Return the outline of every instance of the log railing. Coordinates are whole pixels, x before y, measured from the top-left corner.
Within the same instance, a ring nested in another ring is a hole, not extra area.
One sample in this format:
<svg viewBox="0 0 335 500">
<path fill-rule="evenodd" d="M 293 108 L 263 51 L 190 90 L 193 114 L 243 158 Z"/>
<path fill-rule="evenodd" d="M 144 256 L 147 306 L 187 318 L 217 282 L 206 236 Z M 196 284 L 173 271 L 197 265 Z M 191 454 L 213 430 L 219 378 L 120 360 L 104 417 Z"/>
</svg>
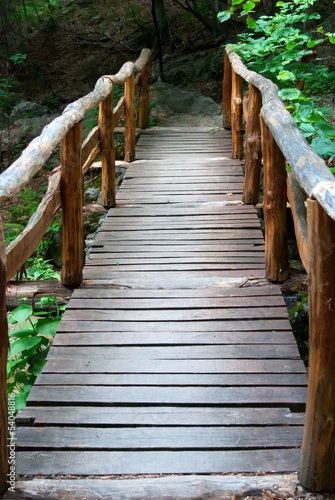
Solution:
<svg viewBox="0 0 335 500">
<path fill-rule="evenodd" d="M 37 210 L 22 233 L 5 250 L 4 243 L 3 229 L 0 223 L 0 493 L 6 489 L 8 468 L 7 451 L 7 408 L 6 367 L 8 343 L 7 324 L 5 310 L 6 283 L 24 264 L 33 253 L 44 235 L 56 212 L 62 208 L 62 283 L 66 286 L 77 286 L 81 283 L 84 259 L 83 220 L 83 176 L 101 153 L 102 161 L 102 205 L 107 208 L 115 206 L 115 163 L 114 130 L 121 118 L 125 118 L 125 161 L 135 161 L 136 114 L 135 105 L 135 88 L 139 90 L 137 118 L 139 128 L 147 128 L 149 118 L 149 93 L 152 55 L 150 49 L 143 49 L 140 56 L 135 62 L 126 62 L 116 75 L 104 75 L 97 82 L 92 92 L 69 105 L 62 114 L 45 127 L 40 135 L 32 141 L 17 160 L 0 175 L 0 202 L 10 200 L 15 193 L 19 192 L 42 167 L 57 146 L 61 145 L 61 165 L 51 173 L 47 191 Z M 99 105 L 98 127 L 92 130 L 82 144 L 82 121 L 87 113 Z M 114 85 L 124 85 L 124 96 L 113 108 L 113 89 Z"/>
<path fill-rule="evenodd" d="M 299 479 L 303 486 L 314 491 L 335 492 L 335 275 L 335 179 L 321 158 L 312 151 L 278 94 L 278 87 L 269 80 L 247 68 L 236 53 L 227 46 L 225 57 L 223 87 L 223 126 L 232 130 L 233 158 L 243 159 L 243 141 L 245 145 L 245 177 L 243 201 L 248 204 L 256 204 L 258 200 L 261 167 L 264 173 L 263 202 L 265 229 L 266 272 L 269 280 L 276 282 L 286 280 L 289 270 L 288 262 L 286 217 L 288 200 L 291 208 L 300 256 L 309 276 L 309 308 L 310 352 L 308 389 L 305 425 Z M 248 83 L 247 109 L 243 109 L 243 80 Z M 243 116 L 246 122 L 244 133 Z"/>
</svg>

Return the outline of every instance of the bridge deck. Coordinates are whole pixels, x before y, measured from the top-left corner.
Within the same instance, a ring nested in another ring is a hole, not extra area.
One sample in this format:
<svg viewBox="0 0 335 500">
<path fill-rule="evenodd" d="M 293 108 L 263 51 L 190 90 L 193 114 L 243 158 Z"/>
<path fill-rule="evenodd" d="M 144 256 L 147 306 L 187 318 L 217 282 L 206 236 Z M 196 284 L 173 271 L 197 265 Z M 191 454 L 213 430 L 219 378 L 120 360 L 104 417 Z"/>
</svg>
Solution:
<svg viewBox="0 0 335 500">
<path fill-rule="evenodd" d="M 17 437 L 17 470 L 19 474 L 53 474 L 98 475 L 164 473 L 283 472 L 298 470 L 306 387 L 306 375 L 287 317 L 287 312 L 278 286 L 267 284 L 265 280 L 263 239 L 255 209 L 241 204 L 243 179 L 240 161 L 230 160 L 230 135 L 223 131 L 213 133 L 200 129 L 154 129 L 142 134 L 137 151 L 138 160 L 130 166 L 117 198 L 117 208 L 110 210 L 98 234 L 84 270 L 85 284 L 74 292 L 63 318 L 45 368 L 29 398 L 29 405 L 21 414 Z"/>
</svg>

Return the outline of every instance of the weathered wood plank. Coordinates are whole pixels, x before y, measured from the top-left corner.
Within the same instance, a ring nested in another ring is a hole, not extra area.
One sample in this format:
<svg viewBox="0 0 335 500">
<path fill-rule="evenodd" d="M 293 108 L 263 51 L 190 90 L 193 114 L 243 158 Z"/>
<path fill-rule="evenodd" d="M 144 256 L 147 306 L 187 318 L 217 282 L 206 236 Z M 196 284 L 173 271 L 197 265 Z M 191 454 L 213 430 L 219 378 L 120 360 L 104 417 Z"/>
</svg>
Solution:
<svg viewBox="0 0 335 500">
<path fill-rule="evenodd" d="M 67 309 L 114 309 L 146 309 L 151 311 L 155 309 L 166 310 L 171 309 L 176 310 L 180 309 L 213 308 L 241 308 L 241 302 L 240 297 L 225 297 L 224 301 L 219 298 L 198 298 L 194 297 L 190 298 L 168 298 L 170 300 L 154 298 L 132 298 L 132 300 L 128 300 L 113 298 L 97 298 L 83 297 L 82 293 L 79 299 L 73 297 L 68 305 Z M 283 306 L 283 301 L 282 297 L 276 295 L 265 298 L 264 297 L 262 303 L 257 295 L 254 297 L 244 297 L 243 304 L 243 308 L 255 307 L 259 307 Z"/>
<path fill-rule="evenodd" d="M 127 321 L 121 322 L 111 321 L 101 319 L 97 322 L 90 319 L 86 321 L 78 318 L 73 320 L 64 318 L 61 322 L 58 328 L 58 332 L 86 332 L 102 331 L 105 332 L 134 332 L 138 331 L 157 332 L 167 332 L 171 331 L 180 332 L 188 331 L 193 332 L 234 331 L 267 331 L 272 330 L 279 331 L 291 329 L 288 319 L 282 319 L 242 320 L 208 321 L 204 320 L 200 321 L 179 322 L 171 321 L 146 321 L 140 323 Z"/>
<path fill-rule="evenodd" d="M 298 468 L 300 449 L 289 449 L 279 450 L 253 450 L 227 451 L 223 453 L 219 451 L 209 451 L 200 453 L 196 451 L 173 451 L 139 452 L 135 453 L 131 452 L 79 451 L 52 451 L 46 454 L 38 452 L 17 452 L 17 473 L 22 474 L 35 474 L 39 475 L 62 474 L 77 474 L 81 475 L 102 474 L 139 474 L 162 473 L 193 473 L 252 472 L 256 471 L 271 472 L 289 472 Z"/>
<path fill-rule="evenodd" d="M 185 426 L 175 428 L 172 433 L 170 427 L 119 428 L 115 429 L 78 427 L 51 427 L 46 434 L 44 427 L 21 427 L 17 428 L 18 451 L 26 448 L 31 450 L 36 449 L 42 450 L 46 449 L 99 450 L 146 450 L 165 449 L 169 450 L 188 449 L 196 449 L 200 452 L 207 449 L 254 449 L 257 442 L 257 449 L 268 448 L 278 448 L 282 449 L 298 447 L 301 441 L 303 429 L 301 426 L 283 427 L 230 427 L 226 428 L 210 427 L 190 428 Z"/>
<path fill-rule="evenodd" d="M 108 407 L 104 406 L 82 406 L 78 413 L 78 406 L 66 406 L 57 406 L 57 411 L 52 407 L 29 406 L 22 410 L 18 418 L 18 422 L 34 421 L 36 425 L 57 425 L 61 424 L 68 425 L 120 425 L 124 426 L 133 425 L 174 425 L 178 426 L 183 425 L 191 426 L 208 425 L 214 426 L 273 425 L 302 425 L 304 421 L 304 415 L 300 413 L 293 413 L 287 408 L 250 408 L 246 407 L 232 408 L 227 408 L 223 411 L 221 407 L 192 407 L 174 406 L 151 406 L 145 407 L 137 406 L 135 412 L 133 407 L 121 406 Z"/>
<path fill-rule="evenodd" d="M 148 345 L 225 345 L 229 344 L 232 345 L 246 344 L 251 345 L 266 344 L 270 345 L 275 344 L 295 344 L 294 337 L 290 331 L 278 332 L 269 331 L 263 332 L 207 332 L 203 333 L 189 332 L 185 330 L 182 334 L 177 332 L 162 332 L 149 333 L 145 331 L 137 332 L 97 332 L 65 333 L 67 334 L 58 333 L 53 343 L 54 346 L 94 346 L 103 345 L 110 346 L 131 345 L 135 346 Z"/>
<path fill-rule="evenodd" d="M 280 359 L 248 359 L 240 360 L 236 359 L 232 360 L 228 359 L 223 360 L 219 359 L 177 360 L 144 360 L 132 359 L 127 365 L 124 360 L 114 360 L 112 364 L 109 360 L 91 360 L 76 358 L 76 360 L 62 359 L 48 360 L 43 373 L 143 373 L 227 373 L 275 373 L 279 374 L 284 373 L 305 373 L 305 368 L 302 360 L 292 359 L 284 361 Z M 71 397 L 68 401 L 72 401 Z"/>
<path fill-rule="evenodd" d="M 240 345 L 236 346 L 226 345 L 205 346 L 201 345 L 189 347 L 190 346 L 162 346 L 150 347 L 142 346 L 138 347 L 134 346 L 128 346 L 124 347 L 120 346 L 113 347 L 109 346 L 98 347 L 94 346 L 88 350 L 86 347 L 80 346 L 73 347 L 69 346 L 63 347 L 55 347 L 49 352 L 48 360 L 63 359 L 69 359 L 78 356 L 85 358 L 106 360 L 137 359 L 163 360 L 188 359 L 276 359 L 297 359 L 299 355 L 298 349 L 294 344 L 290 345 L 275 345 Z"/>
<path fill-rule="evenodd" d="M 36 381 L 37 386 L 71 385 L 98 386 L 144 386 L 148 385 L 161 387 L 166 386 L 215 386 L 219 387 L 228 386 L 276 386 L 280 385 L 285 386 L 306 386 L 306 374 L 281 374 L 280 377 L 276 374 L 247 374 L 151 374 L 109 374 L 41 374 Z"/>
<path fill-rule="evenodd" d="M 150 310 L 146 311 L 140 310 L 129 310 L 125 311 L 119 310 L 80 310 L 80 320 L 108 321 L 135 322 L 146 322 L 187 321 L 214 320 L 251 319 L 285 319 L 287 316 L 287 310 L 285 306 L 277 306 L 279 307 L 257 308 L 244 308 L 244 307 L 229 309 L 203 309 L 167 310 Z M 64 314 L 64 320 L 78 320 L 78 314 L 75 310 L 67 309 Z"/>
</svg>

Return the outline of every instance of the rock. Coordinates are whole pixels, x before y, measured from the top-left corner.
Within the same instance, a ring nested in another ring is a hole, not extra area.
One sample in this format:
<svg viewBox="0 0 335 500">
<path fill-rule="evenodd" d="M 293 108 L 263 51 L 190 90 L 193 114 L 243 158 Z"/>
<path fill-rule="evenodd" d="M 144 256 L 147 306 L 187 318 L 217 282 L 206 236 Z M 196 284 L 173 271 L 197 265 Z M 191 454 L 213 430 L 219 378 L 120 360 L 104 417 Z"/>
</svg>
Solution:
<svg viewBox="0 0 335 500">
<path fill-rule="evenodd" d="M 44 116 L 46 113 L 46 108 L 43 106 L 33 102 L 29 101 L 22 101 L 13 107 L 10 117 L 12 122 L 14 122 L 20 119 L 40 117 Z"/>
<path fill-rule="evenodd" d="M 84 202 L 87 203 L 96 202 L 100 194 L 100 189 L 93 187 L 91 187 L 87 189 L 84 194 Z"/>
<path fill-rule="evenodd" d="M 167 116 L 171 116 L 177 114 L 202 115 L 219 115 L 221 110 L 219 105 L 215 103 L 212 99 L 195 92 L 191 92 L 180 89 L 172 85 L 162 82 L 156 82 L 151 87 L 151 98 L 160 114 Z"/>
</svg>

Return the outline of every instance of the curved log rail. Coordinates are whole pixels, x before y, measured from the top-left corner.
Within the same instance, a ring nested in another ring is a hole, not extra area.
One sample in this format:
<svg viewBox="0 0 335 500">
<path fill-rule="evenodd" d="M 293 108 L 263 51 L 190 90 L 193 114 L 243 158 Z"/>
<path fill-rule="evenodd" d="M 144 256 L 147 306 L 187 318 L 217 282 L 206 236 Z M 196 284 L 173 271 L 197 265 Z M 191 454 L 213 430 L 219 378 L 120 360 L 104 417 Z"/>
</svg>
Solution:
<svg viewBox="0 0 335 500">
<path fill-rule="evenodd" d="M 101 153 L 102 160 L 102 204 L 108 208 L 115 205 L 115 164 L 114 129 L 121 118 L 125 117 L 125 161 L 135 160 L 135 134 L 136 130 L 135 85 L 139 89 L 138 125 L 140 129 L 148 127 L 149 111 L 149 93 L 152 55 L 150 49 L 143 49 L 135 63 L 129 62 L 125 63 L 116 75 L 103 75 L 97 82 L 93 91 L 84 97 L 70 104 L 62 114 L 45 127 L 40 135 L 31 142 L 21 155 L 0 177 L 0 202 L 10 200 L 15 193 L 19 192 L 42 167 L 57 146 L 61 143 L 61 165 L 51 173 L 47 191 L 37 210 L 22 233 L 5 250 L 3 229 L 0 223 L 0 423 L 0 493 L 6 489 L 9 470 L 7 440 L 7 391 L 6 366 L 8 345 L 7 324 L 5 308 L 6 296 L 6 283 L 22 266 L 32 254 L 43 237 L 56 212 L 62 207 L 63 249 L 62 284 L 68 286 L 77 286 L 82 282 L 83 254 L 83 230 L 82 177 Z M 99 105 L 98 125 L 82 143 L 82 122 L 87 112 Z M 125 85 L 124 96 L 113 109 L 113 85 Z"/>
<path fill-rule="evenodd" d="M 237 54 L 227 47 L 225 57 L 223 87 L 223 126 L 232 130 L 233 158 L 243 159 L 243 141 L 245 141 L 245 179 L 243 201 L 248 204 L 256 204 L 258 200 L 261 167 L 264 173 L 264 198 L 263 205 L 265 225 L 266 269 L 268 278 L 272 281 L 284 281 L 289 273 L 287 246 L 286 206 L 289 199 L 300 255 L 309 277 L 309 311 L 310 345 L 309 379 L 305 429 L 301 456 L 300 483 L 312 491 L 335 492 L 335 373 L 334 369 L 335 345 L 335 180 L 323 160 L 312 151 L 283 102 L 278 96 L 278 87 L 269 80 L 247 68 Z M 248 83 L 247 109 L 243 110 L 243 79 Z M 242 123 L 243 115 L 246 119 L 245 138 Z"/>
</svg>

